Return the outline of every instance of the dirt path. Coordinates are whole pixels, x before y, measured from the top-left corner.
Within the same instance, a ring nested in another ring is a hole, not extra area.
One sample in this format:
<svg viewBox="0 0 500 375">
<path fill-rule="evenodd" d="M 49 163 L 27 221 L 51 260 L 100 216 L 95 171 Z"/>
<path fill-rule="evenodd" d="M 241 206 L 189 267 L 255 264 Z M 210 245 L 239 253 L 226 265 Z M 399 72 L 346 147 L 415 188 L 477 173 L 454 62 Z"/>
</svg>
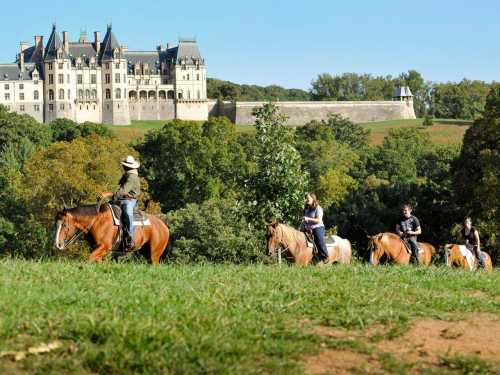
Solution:
<svg viewBox="0 0 500 375">
<path fill-rule="evenodd" d="M 313 331 L 317 334 L 330 337 L 344 347 L 351 346 L 358 349 L 328 349 L 316 354 L 304 358 L 305 373 L 310 374 L 388 374 L 396 371 L 405 373 L 418 374 L 430 369 L 464 373 L 470 368 L 476 369 L 476 373 L 483 368 L 490 373 L 500 374 L 500 316 L 482 313 L 467 316 L 457 321 L 447 321 L 435 319 L 422 319 L 414 320 L 407 331 L 391 339 L 391 327 L 378 325 L 363 331 L 351 331 L 317 326 Z"/>
</svg>

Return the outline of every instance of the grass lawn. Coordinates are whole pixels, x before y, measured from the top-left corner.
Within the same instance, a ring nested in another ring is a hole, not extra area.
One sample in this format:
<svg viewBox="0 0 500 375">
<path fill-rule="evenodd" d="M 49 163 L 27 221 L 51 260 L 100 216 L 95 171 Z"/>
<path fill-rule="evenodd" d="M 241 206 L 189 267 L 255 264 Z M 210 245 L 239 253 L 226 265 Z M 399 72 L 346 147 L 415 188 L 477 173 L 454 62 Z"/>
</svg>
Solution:
<svg viewBox="0 0 500 375">
<path fill-rule="evenodd" d="M 417 119 L 413 120 L 394 120 L 379 122 L 363 123 L 362 126 L 371 131 L 371 140 L 372 144 L 381 144 L 384 138 L 391 129 L 409 127 L 419 127 L 424 131 L 429 133 L 432 141 L 442 144 L 461 143 L 464 134 L 471 122 L 464 120 L 454 120 L 438 119 L 434 121 L 434 125 L 428 128 L 422 127 L 422 119 Z M 167 121 L 159 120 L 153 120 L 149 121 L 134 121 L 132 125 L 126 126 L 104 125 L 111 129 L 119 138 L 128 143 L 131 143 L 140 140 L 149 130 L 161 128 Z M 253 132 L 255 128 L 251 125 L 236 125 L 237 131 L 242 132 Z"/>
<path fill-rule="evenodd" d="M 439 322 L 451 319 L 460 321 L 471 314 L 487 313 L 489 317 L 500 318 L 500 271 L 472 273 L 438 267 L 425 268 L 358 265 L 328 268 L 315 267 L 207 265 L 163 265 L 158 267 L 129 263 L 88 264 L 56 262 L 31 262 L 19 260 L 0 260 L 0 373 L 129 374 L 133 373 L 162 374 L 297 374 L 312 371 L 309 365 L 325 364 L 320 356 L 329 353 L 344 353 L 336 362 L 353 355 L 361 356 L 385 373 L 405 373 L 421 368 L 423 362 L 379 351 L 378 345 L 385 340 L 397 340 L 423 317 Z M 493 373 L 496 363 L 473 353 L 452 353 L 444 347 L 438 361 L 424 366 L 428 374 Z M 16 362 L 6 351 L 24 351 L 58 339 L 60 346 L 47 353 L 30 354 Z M 460 332 L 446 331 L 444 341 L 460 340 Z M 332 334 L 341 328 L 344 335 Z M 498 344 L 490 341 L 488 349 Z M 462 334 L 475 334 L 472 329 Z"/>
</svg>

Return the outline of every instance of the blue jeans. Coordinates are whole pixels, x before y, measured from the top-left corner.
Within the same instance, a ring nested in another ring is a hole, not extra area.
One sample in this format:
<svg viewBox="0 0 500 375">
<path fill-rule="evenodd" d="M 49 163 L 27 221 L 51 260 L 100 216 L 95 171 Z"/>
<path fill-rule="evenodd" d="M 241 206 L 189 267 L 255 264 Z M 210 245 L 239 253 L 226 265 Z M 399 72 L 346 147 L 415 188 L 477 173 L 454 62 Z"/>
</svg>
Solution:
<svg viewBox="0 0 500 375">
<path fill-rule="evenodd" d="M 137 200 L 133 199 L 129 199 L 131 200 L 120 200 L 120 205 L 122 209 L 122 213 L 123 223 L 132 241 L 133 244 L 134 242 L 135 230 L 134 231 L 133 212 L 135 205 L 136 207 Z"/>
<path fill-rule="evenodd" d="M 324 237 L 325 235 L 325 228 L 326 227 L 323 226 L 312 229 L 312 231 L 314 238 L 315 243 L 320 256 L 323 260 L 328 258 L 328 252 L 325 241 Z"/>
</svg>

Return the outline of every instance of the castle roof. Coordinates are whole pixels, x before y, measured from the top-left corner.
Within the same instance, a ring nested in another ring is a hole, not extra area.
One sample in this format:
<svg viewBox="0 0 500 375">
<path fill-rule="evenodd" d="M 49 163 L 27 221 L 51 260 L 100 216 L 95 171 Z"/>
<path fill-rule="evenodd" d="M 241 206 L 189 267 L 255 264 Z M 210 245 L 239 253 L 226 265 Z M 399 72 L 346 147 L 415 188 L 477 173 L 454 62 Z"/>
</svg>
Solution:
<svg viewBox="0 0 500 375">
<path fill-rule="evenodd" d="M 11 64 L 0 64 L 0 81 L 7 81 L 30 80 L 32 72 L 35 70 L 35 64 L 25 64 L 22 71 L 17 63 L 13 63 Z"/>
<path fill-rule="evenodd" d="M 187 64 L 194 64 L 197 62 L 203 63 L 203 59 L 198 48 L 197 43 L 195 39 L 186 39 L 180 38 L 178 47 L 173 49 L 174 55 L 177 63 L 185 62 Z"/>
<path fill-rule="evenodd" d="M 112 29 L 111 25 L 108 25 L 107 32 L 102 43 L 101 53 L 100 58 L 100 60 L 107 59 L 112 59 L 113 57 L 114 50 L 120 48 L 120 45 L 117 39 L 112 31 Z"/>
<path fill-rule="evenodd" d="M 152 74 L 160 74 L 160 60 L 163 60 L 163 55 L 164 51 L 160 52 L 156 51 L 125 51 L 124 56 L 128 63 L 128 72 L 133 74 L 134 68 L 135 63 L 144 64 L 148 64 Z"/>
<path fill-rule="evenodd" d="M 409 87 L 407 86 L 396 87 L 394 94 L 394 97 L 411 97 L 413 96 Z"/>
<path fill-rule="evenodd" d="M 52 33 L 51 34 L 48 41 L 45 53 L 44 59 L 53 59 L 57 58 L 57 51 L 62 48 L 63 58 L 69 58 L 65 50 L 64 52 L 64 47 L 58 34 L 56 31 L 56 27 L 57 26 L 53 25 Z"/>
</svg>

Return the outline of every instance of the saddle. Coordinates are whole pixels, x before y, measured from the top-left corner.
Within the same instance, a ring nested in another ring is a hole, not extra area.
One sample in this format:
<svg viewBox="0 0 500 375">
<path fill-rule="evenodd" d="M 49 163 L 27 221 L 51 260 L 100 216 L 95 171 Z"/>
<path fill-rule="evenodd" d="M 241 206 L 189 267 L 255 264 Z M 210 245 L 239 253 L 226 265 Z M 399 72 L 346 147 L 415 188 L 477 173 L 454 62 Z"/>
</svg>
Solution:
<svg viewBox="0 0 500 375">
<path fill-rule="evenodd" d="M 129 236 L 125 233 L 124 228 L 122 221 L 122 210 L 120 206 L 115 204 L 111 204 L 107 203 L 111 211 L 113 219 L 113 224 L 119 227 L 118 235 L 113 246 L 113 250 L 118 250 L 124 251 L 129 250 L 134 246 L 131 243 Z M 133 222 L 135 227 L 140 226 L 144 227 L 145 226 L 152 225 L 146 213 L 142 211 L 134 209 L 133 216 Z"/>
<path fill-rule="evenodd" d="M 318 257 L 319 252 L 317 248 L 315 241 L 314 243 L 314 238 L 311 231 L 305 231 L 304 233 L 306 238 L 307 246 L 311 248 L 312 248 L 314 258 Z M 336 243 L 335 237 L 333 236 L 325 236 L 324 238 L 328 253 L 329 252 L 330 254 L 331 249 Z"/>
<path fill-rule="evenodd" d="M 146 213 L 140 210 L 134 209 L 133 216 L 134 226 L 142 226 L 151 225 Z M 108 204 L 110 207 L 112 213 L 114 225 L 117 226 L 122 226 L 121 217 L 122 219 L 122 210 L 120 206 L 115 204 Z"/>
</svg>

